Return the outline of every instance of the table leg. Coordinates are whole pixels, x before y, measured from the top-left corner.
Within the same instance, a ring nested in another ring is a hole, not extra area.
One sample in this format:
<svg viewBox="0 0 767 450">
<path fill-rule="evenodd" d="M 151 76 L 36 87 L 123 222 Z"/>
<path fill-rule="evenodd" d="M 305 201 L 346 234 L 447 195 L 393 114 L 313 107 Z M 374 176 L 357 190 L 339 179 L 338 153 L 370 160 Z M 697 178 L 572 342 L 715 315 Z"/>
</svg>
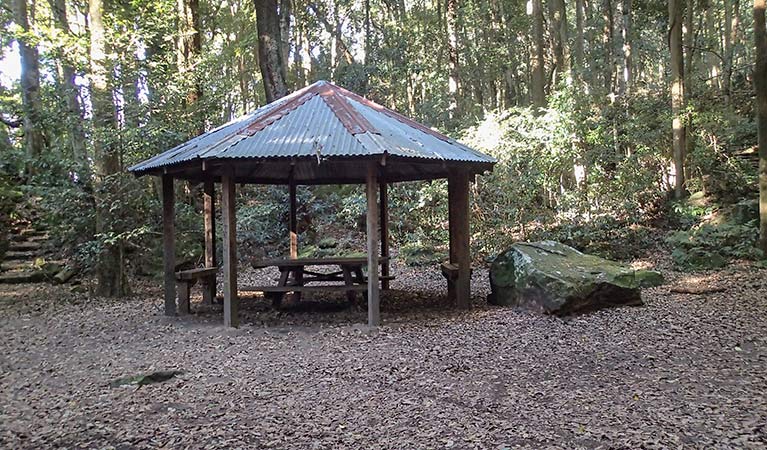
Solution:
<svg viewBox="0 0 767 450">
<path fill-rule="evenodd" d="M 352 268 L 348 266 L 341 266 L 344 282 L 346 286 L 353 286 L 354 282 L 352 274 Z M 347 300 L 352 304 L 356 304 L 356 293 L 352 290 L 348 290 L 346 294 L 347 296 Z"/>
<path fill-rule="evenodd" d="M 277 292 L 271 292 L 264 296 L 271 300 L 273 308 L 277 309 L 281 307 L 283 297 L 285 293 Z M 285 286 L 287 285 L 290 273 L 290 269 L 285 267 L 279 267 L 280 273 L 280 278 L 278 282 L 278 286 Z"/>
<path fill-rule="evenodd" d="M 294 276 L 294 284 L 297 286 L 303 286 L 304 284 L 303 282 L 304 266 L 297 266 L 293 272 Z M 293 294 L 296 302 L 301 302 L 301 292 L 294 292 Z"/>
<path fill-rule="evenodd" d="M 362 269 L 362 267 L 358 266 L 359 267 L 355 267 L 354 271 L 356 278 L 356 282 L 359 284 L 364 284 L 365 282 L 365 278 Z"/>
</svg>

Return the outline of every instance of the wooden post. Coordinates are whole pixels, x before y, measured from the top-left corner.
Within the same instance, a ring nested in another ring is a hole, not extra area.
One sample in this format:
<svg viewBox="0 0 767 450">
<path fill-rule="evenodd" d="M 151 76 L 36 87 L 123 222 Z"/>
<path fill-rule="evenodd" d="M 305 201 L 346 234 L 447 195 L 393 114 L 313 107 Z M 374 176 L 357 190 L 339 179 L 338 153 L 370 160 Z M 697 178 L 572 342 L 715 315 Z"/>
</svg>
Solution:
<svg viewBox="0 0 767 450">
<path fill-rule="evenodd" d="M 389 290 L 390 286 L 389 280 L 390 270 L 388 257 L 390 256 L 389 247 L 389 236 L 388 227 L 389 223 L 388 206 L 388 184 L 384 182 L 379 183 L 380 191 L 380 210 L 381 256 L 387 258 L 382 262 L 381 269 L 382 280 L 381 281 L 381 290 Z"/>
<path fill-rule="evenodd" d="M 451 182 L 449 177 L 448 179 L 448 211 L 449 245 L 449 263 L 452 263 L 457 260 L 455 250 L 456 248 L 454 240 L 456 220 L 455 218 L 457 214 L 454 203 L 456 184 Z M 455 285 L 454 281 L 448 276 L 447 278 L 448 302 L 453 305 L 457 304 Z"/>
<path fill-rule="evenodd" d="M 239 327 L 239 321 L 238 312 L 239 302 L 237 287 L 237 259 L 236 236 L 236 220 L 235 197 L 236 186 L 234 178 L 230 173 L 222 177 L 223 248 L 224 268 L 224 322 L 226 327 Z"/>
<path fill-rule="evenodd" d="M 367 205 L 367 227 L 368 279 L 367 287 L 368 297 L 368 320 L 369 326 L 378 326 L 380 323 L 380 308 L 378 266 L 378 222 L 377 187 L 377 164 L 372 162 L 368 168 L 366 183 Z"/>
<path fill-rule="evenodd" d="M 175 229 L 174 225 L 175 207 L 174 185 L 172 176 L 168 175 L 162 175 L 163 228 L 163 245 L 164 279 L 164 293 L 165 315 L 170 316 L 176 315 L 175 253 Z"/>
<path fill-rule="evenodd" d="M 213 180 L 205 180 L 203 187 L 204 233 L 205 249 L 205 267 L 209 268 L 216 267 L 216 247 L 215 224 L 215 186 Z M 203 284 L 203 302 L 210 305 L 215 300 L 216 294 L 216 282 L 213 283 Z"/>
<path fill-rule="evenodd" d="M 470 247 L 469 200 L 469 174 L 463 171 L 452 172 L 448 180 L 449 207 L 450 215 L 449 219 L 450 241 L 450 263 L 458 266 L 458 275 L 455 282 L 453 295 L 458 306 L 466 308 L 470 306 L 471 291 L 470 287 L 471 269 Z"/>
<path fill-rule="evenodd" d="M 296 201 L 297 193 L 297 187 L 291 176 L 289 183 L 289 201 L 290 205 L 289 218 L 290 248 L 290 259 L 297 259 L 297 247 L 298 243 L 297 238 L 297 199 Z"/>
</svg>

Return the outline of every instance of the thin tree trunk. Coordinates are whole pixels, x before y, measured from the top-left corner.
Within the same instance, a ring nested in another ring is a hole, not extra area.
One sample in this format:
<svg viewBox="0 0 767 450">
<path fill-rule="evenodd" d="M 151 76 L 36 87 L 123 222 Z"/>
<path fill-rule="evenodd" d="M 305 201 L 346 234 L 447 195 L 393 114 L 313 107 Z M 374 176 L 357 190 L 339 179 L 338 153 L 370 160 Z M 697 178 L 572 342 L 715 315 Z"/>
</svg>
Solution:
<svg viewBox="0 0 767 450">
<path fill-rule="evenodd" d="M 722 91 L 725 97 L 725 100 L 729 103 L 731 91 L 731 82 L 733 67 L 734 49 L 737 38 L 739 21 L 739 0 L 724 0 L 725 11 L 724 30 L 724 46 L 722 84 Z"/>
<path fill-rule="evenodd" d="M 614 45 L 613 33 L 614 27 L 614 18 L 613 13 L 612 0 L 602 0 L 603 29 L 602 40 L 605 57 L 605 63 L 603 71 L 603 79 L 605 91 L 609 93 L 613 92 L 614 84 L 613 76 L 615 72 Z"/>
<path fill-rule="evenodd" d="M 575 0 L 576 20 L 576 36 L 573 45 L 574 64 L 578 78 L 582 80 L 585 69 L 585 63 L 584 44 L 585 40 L 584 31 L 584 21 L 585 9 L 584 0 Z"/>
<path fill-rule="evenodd" d="M 568 54 L 567 44 L 568 40 L 566 11 L 565 0 L 549 0 L 548 3 L 550 22 L 550 31 L 552 48 L 555 64 L 555 75 L 554 79 L 556 84 L 565 80 L 569 69 L 567 60 Z"/>
<path fill-rule="evenodd" d="M 767 256 L 767 33 L 765 19 L 765 10 L 766 4 L 765 0 L 754 0 L 753 14 L 754 18 L 754 33 L 756 53 L 754 75 L 756 96 L 759 158 L 759 183 L 760 199 L 759 203 L 760 217 L 760 245 L 763 255 Z"/>
<path fill-rule="evenodd" d="M 90 59 L 91 69 L 90 78 L 92 107 L 94 162 L 96 201 L 96 234 L 108 234 L 113 231 L 112 226 L 114 222 L 111 212 L 111 203 L 117 196 L 115 180 L 109 178 L 121 171 L 119 154 L 111 136 L 116 133 L 116 122 L 114 104 L 107 80 L 108 76 L 105 30 L 102 19 L 103 7 L 102 0 L 89 0 L 90 46 Z M 126 295 L 129 291 L 120 244 L 107 244 L 103 250 L 96 268 L 97 278 L 97 295 L 110 297 Z"/>
<path fill-rule="evenodd" d="M 685 19 L 684 42 L 684 85 L 685 105 L 689 104 L 693 95 L 693 76 L 695 64 L 696 48 L 694 25 L 695 0 L 686 0 L 684 21 Z M 692 125 L 692 117 L 686 113 L 685 128 L 685 155 L 693 154 L 695 142 Z"/>
<path fill-rule="evenodd" d="M 543 19 L 542 4 L 542 0 L 532 0 L 532 22 L 533 34 L 532 38 L 533 46 L 533 57 L 531 63 L 531 100 L 534 106 L 541 108 L 546 107 L 544 63 Z"/>
<path fill-rule="evenodd" d="M 75 82 L 75 69 L 67 55 L 61 53 L 59 57 L 61 66 L 61 95 L 65 99 L 68 116 L 66 120 L 73 158 L 77 167 L 77 173 L 81 181 L 88 181 L 90 170 L 87 152 L 85 145 L 86 138 L 81 123 L 83 119 L 82 111 L 79 99 L 79 89 Z M 69 24 L 65 0 L 49 0 L 50 7 L 57 26 L 62 33 L 67 36 L 72 36 Z"/>
<path fill-rule="evenodd" d="M 450 98 L 449 113 L 451 119 L 455 118 L 460 112 L 459 91 L 460 86 L 459 65 L 458 40 L 457 33 L 457 0 L 447 0 L 446 5 L 446 27 L 448 50 L 449 76 L 448 85 L 448 90 Z"/>
<path fill-rule="evenodd" d="M 720 53 L 711 51 L 706 53 L 707 69 L 707 76 L 709 80 L 709 85 L 719 89 L 721 88 L 720 65 L 721 61 L 717 55 Z M 708 42 L 719 42 L 719 34 L 715 17 L 715 13 L 714 0 L 709 0 L 706 5 L 706 10 L 705 17 Z M 714 48 L 718 48 L 718 44 Z"/>
<path fill-rule="evenodd" d="M 681 0 L 669 0 L 669 42 L 671 57 L 671 89 L 673 141 L 673 155 L 675 180 L 674 189 L 674 197 L 679 200 L 684 196 L 685 184 L 684 166 L 685 154 L 685 128 L 683 122 L 683 117 L 685 106 L 684 81 L 684 65 L 682 43 L 682 23 L 683 17 L 681 5 Z"/>
<path fill-rule="evenodd" d="M 366 66 L 371 59 L 370 54 L 372 49 L 371 42 L 371 25 L 370 4 L 370 0 L 364 0 L 364 34 L 365 32 L 364 41 L 364 48 L 365 56 L 363 62 Z"/>
<path fill-rule="evenodd" d="M 290 45 L 291 39 L 290 40 L 292 9 L 292 0 L 280 0 L 279 8 L 280 42 L 280 47 L 283 65 L 282 69 L 283 71 L 283 76 L 286 80 L 286 75 L 288 68 L 287 66 L 289 62 Z"/>
<path fill-rule="evenodd" d="M 199 0 L 178 0 L 179 28 L 179 38 L 177 46 L 177 61 L 180 72 L 185 73 L 193 78 L 192 84 L 188 89 L 185 101 L 195 124 L 194 131 L 197 135 L 205 132 L 205 118 L 199 103 L 202 98 L 203 92 L 202 85 L 195 75 L 194 66 L 199 60 L 202 53 L 202 25 L 199 10 Z"/>
<path fill-rule="evenodd" d="M 279 19 L 277 7 L 277 0 L 255 0 L 255 5 L 257 20 L 257 27 L 259 39 L 258 52 L 258 57 L 267 103 L 270 103 L 288 94 L 285 78 L 285 72 L 282 58 Z"/>
<path fill-rule="evenodd" d="M 690 99 L 692 95 L 692 76 L 694 72 L 694 58 L 696 54 L 695 47 L 694 20 L 695 0 L 686 0 L 685 4 L 684 27 L 684 36 L 685 76 L 685 94 L 687 99 Z"/>
<path fill-rule="evenodd" d="M 621 29 L 622 51 L 621 72 L 619 75 L 619 84 L 621 94 L 629 92 L 633 83 L 632 76 L 633 69 L 632 64 L 632 38 L 631 34 L 632 24 L 632 0 L 621 0 Z"/>
<path fill-rule="evenodd" d="M 42 120 L 42 109 L 40 93 L 39 56 L 37 46 L 29 43 L 25 39 L 18 39 L 20 59 L 20 79 L 22 103 L 24 114 L 23 120 L 24 144 L 28 157 L 32 160 L 39 158 L 43 152 L 44 144 L 44 138 Z M 26 34 L 31 31 L 26 0 L 13 0 L 14 12 L 14 21 Z M 35 172 L 31 165 L 27 167 L 28 172 Z"/>
</svg>

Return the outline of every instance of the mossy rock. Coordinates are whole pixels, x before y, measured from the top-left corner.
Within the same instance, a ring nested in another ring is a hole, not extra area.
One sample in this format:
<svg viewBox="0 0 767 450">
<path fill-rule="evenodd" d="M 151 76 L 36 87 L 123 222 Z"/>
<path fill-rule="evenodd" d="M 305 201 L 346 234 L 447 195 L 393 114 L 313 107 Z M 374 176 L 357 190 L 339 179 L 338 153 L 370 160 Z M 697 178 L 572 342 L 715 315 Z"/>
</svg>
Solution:
<svg viewBox="0 0 767 450">
<path fill-rule="evenodd" d="M 727 215 L 731 223 L 739 225 L 744 225 L 753 222 L 758 222 L 759 218 L 759 202 L 757 198 L 753 199 L 744 200 L 730 206 Z"/>
<path fill-rule="evenodd" d="M 317 246 L 321 249 L 331 249 L 336 248 L 340 245 L 339 244 L 337 240 L 331 237 L 327 237 L 322 239 L 317 243 Z"/>
<path fill-rule="evenodd" d="M 662 285 L 665 281 L 664 276 L 660 272 L 651 270 L 638 270 L 635 272 L 635 276 L 639 283 L 640 287 L 644 288 L 655 287 Z"/>
<path fill-rule="evenodd" d="M 433 247 L 416 244 L 405 244 L 399 250 L 398 256 L 407 266 L 422 266 L 439 263 L 447 259 L 447 254 Z"/>
<path fill-rule="evenodd" d="M 641 305 L 640 288 L 650 280 L 657 282 L 657 277 L 646 274 L 637 277 L 637 271 L 619 263 L 577 251 L 573 248 L 554 241 L 543 241 L 530 243 L 517 243 L 496 258 L 491 266 L 490 279 L 492 292 L 488 300 L 493 304 L 519 307 L 547 314 L 564 315 L 619 305 Z"/>
<path fill-rule="evenodd" d="M 109 386 L 116 387 L 130 385 L 135 385 L 140 386 L 167 381 L 176 376 L 184 373 L 181 371 L 174 370 L 170 371 L 158 371 L 146 374 L 123 377 L 111 382 Z"/>
</svg>

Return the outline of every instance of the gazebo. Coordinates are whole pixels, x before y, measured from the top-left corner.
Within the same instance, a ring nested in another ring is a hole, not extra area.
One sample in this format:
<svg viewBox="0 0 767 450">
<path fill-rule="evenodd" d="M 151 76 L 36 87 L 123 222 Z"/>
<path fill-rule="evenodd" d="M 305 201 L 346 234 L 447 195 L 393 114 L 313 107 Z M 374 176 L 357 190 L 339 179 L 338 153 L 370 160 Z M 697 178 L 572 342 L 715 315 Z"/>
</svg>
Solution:
<svg viewBox="0 0 767 450">
<path fill-rule="evenodd" d="M 221 183 L 222 217 L 224 322 L 226 326 L 238 327 L 238 301 L 235 199 L 236 183 L 288 185 L 290 197 L 290 257 L 295 258 L 297 254 L 296 185 L 343 184 L 365 184 L 367 203 L 367 283 L 368 321 L 371 326 L 380 324 L 379 285 L 379 223 L 381 254 L 386 257 L 380 269 L 383 281 L 388 279 L 388 208 L 387 185 L 395 182 L 442 179 L 448 179 L 450 261 L 442 266 L 448 279 L 448 297 L 457 305 L 467 307 L 470 301 L 470 266 L 469 185 L 476 175 L 492 170 L 495 160 L 408 118 L 349 91 L 325 81 L 318 82 L 129 168 L 136 176 L 153 175 L 162 177 L 164 280 L 165 314 L 177 314 L 176 295 L 174 206 L 174 179 L 203 183 L 205 246 L 205 267 L 216 268 L 215 225 L 215 183 Z"/>
</svg>

